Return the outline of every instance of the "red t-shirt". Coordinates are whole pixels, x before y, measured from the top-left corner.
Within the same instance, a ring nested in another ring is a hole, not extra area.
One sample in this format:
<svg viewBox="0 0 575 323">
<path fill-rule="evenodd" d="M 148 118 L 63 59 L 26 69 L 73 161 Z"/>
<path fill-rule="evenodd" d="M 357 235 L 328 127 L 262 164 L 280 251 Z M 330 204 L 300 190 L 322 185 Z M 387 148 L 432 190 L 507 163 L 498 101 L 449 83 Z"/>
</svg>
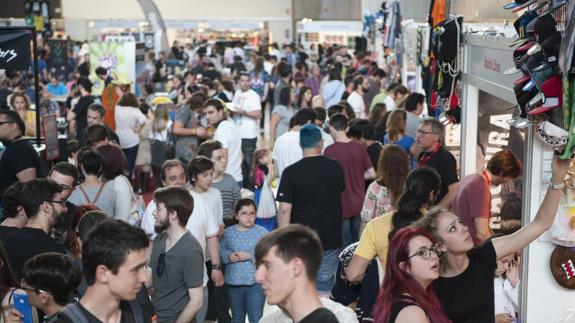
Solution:
<svg viewBox="0 0 575 323">
<path fill-rule="evenodd" d="M 474 218 L 484 218 L 489 219 L 491 207 L 491 193 L 487 183 L 481 175 L 477 174 L 472 174 L 463 178 L 458 184 L 451 211 L 461 219 L 463 223 L 467 226 L 476 246 L 480 244 L 480 242 L 476 234 Z"/>
<path fill-rule="evenodd" d="M 345 189 L 342 193 L 341 197 L 343 218 L 351 218 L 360 215 L 361 210 L 365 193 L 365 189 L 364 172 L 373 167 L 366 149 L 363 145 L 355 141 L 351 141 L 347 143 L 336 142 L 325 149 L 324 155 L 338 161 L 342 167 L 344 175 Z"/>
</svg>

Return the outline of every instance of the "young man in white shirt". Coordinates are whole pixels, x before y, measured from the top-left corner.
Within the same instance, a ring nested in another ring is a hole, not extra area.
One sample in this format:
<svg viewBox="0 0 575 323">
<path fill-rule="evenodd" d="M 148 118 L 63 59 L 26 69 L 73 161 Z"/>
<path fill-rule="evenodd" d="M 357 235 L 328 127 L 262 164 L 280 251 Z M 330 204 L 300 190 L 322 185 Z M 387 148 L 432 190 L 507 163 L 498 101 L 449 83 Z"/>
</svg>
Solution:
<svg viewBox="0 0 575 323">
<path fill-rule="evenodd" d="M 232 104 L 232 110 L 234 113 L 234 120 L 239 130 L 241 136 L 243 159 L 242 170 L 244 187 L 252 188 L 251 181 L 251 167 L 259 133 L 258 121 L 261 117 L 261 99 L 259 95 L 249 87 L 250 77 L 249 73 L 240 72 L 239 85 L 240 89 L 236 91 Z"/>
<path fill-rule="evenodd" d="M 239 130 L 233 122 L 226 117 L 226 112 L 224 108 L 224 103 L 218 99 L 209 99 L 204 105 L 203 111 L 209 125 L 217 129 L 214 134 L 214 140 L 221 142 L 225 153 L 225 157 L 228 162 L 226 168 L 225 172 L 233 176 L 241 188 L 243 183 L 242 169 L 241 168 L 242 162 L 241 153 L 242 143 Z"/>
<path fill-rule="evenodd" d="M 368 79 L 358 74 L 353 80 L 353 91 L 346 100 L 352 107 L 355 113 L 357 118 L 366 118 L 367 114 L 364 103 L 363 96 L 369 89 L 369 83 Z"/>
<path fill-rule="evenodd" d="M 220 191 L 211 187 L 214 169 L 214 164 L 211 160 L 204 156 L 197 156 L 190 161 L 187 167 L 187 171 L 188 177 L 192 185 L 192 191 L 200 195 L 205 200 L 210 213 L 218 223 L 219 228 L 218 237 L 222 237 L 224 229 L 222 200 Z M 227 321 L 231 319 L 229 315 L 229 303 L 227 299 L 227 292 L 225 288 L 222 284 L 217 284 L 214 280 L 214 284 L 209 284 L 208 289 L 210 296 L 210 305 L 208 311 L 216 314 L 218 322 Z M 209 271 L 222 270 L 218 252 L 217 259 L 214 259 L 214 255 L 206 254 L 206 266 Z"/>
</svg>

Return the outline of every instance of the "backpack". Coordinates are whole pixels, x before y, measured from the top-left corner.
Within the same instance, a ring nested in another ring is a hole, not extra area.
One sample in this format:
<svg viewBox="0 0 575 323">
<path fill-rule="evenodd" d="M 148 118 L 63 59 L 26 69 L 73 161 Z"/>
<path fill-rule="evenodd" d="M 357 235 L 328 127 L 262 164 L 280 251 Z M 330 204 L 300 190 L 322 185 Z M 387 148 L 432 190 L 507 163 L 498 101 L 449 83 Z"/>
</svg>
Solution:
<svg viewBox="0 0 575 323">
<path fill-rule="evenodd" d="M 89 323 L 88 319 L 81 308 L 79 302 L 74 302 L 67 305 L 63 308 L 55 315 L 50 318 L 46 323 L 52 323 L 63 317 L 70 319 L 73 323 Z M 137 300 L 134 300 L 129 302 L 130 309 L 132 313 L 134 322 L 137 323 L 144 323 L 144 319 L 143 312 L 142 308 L 140 304 Z"/>
</svg>

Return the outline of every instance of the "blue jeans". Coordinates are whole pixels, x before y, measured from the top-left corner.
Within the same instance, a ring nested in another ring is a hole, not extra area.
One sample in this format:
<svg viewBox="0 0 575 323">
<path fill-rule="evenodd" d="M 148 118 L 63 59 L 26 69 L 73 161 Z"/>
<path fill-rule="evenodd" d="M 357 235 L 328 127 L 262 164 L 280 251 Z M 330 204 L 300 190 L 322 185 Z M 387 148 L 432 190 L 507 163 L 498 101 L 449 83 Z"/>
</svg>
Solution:
<svg viewBox="0 0 575 323">
<path fill-rule="evenodd" d="M 345 247 L 359 240 L 359 231 L 361 224 L 361 217 L 359 216 L 352 217 L 354 218 L 343 219 L 342 224 L 342 245 Z"/>
<path fill-rule="evenodd" d="M 322 260 L 317 276 L 316 283 L 316 287 L 319 292 L 331 292 L 335 282 L 335 277 L 338 265 L 339 260 L 338 256 L 340 252 L 340 249 L 331 249 L 323 252 Z"/>
<path fill-rule="evenodd" d="M 265 297 L 260 285 L 256 283 L 256 284 L 250 286 L 244 285 L 227 285 L 228 292 L 232 313 L 232 322 L 237 323 L 245 323 L 246 312 L 250 323 L 255 323 L 259 322 L 263 314 L 263 310 L 265 301 Z"/>
<path fill-rule="evenodd" d="M 128 179 L 131 180 L 134 167 L 138 151 L 139 145 L 130 148 L 124 149 L 122 149 L 126 157 L 127 161 L 127 169 L 129 174 Z"/>
<path fill-rule="evenodd" d="M 252 167 L 254 154 L 256 150 L 257 141 L 257 137 L 249 139 L 242 138 L 242 142 L 241 147 L 244 158 L 242 163 L 242 167 L 243 183 L 244 187 L 253 190 L 252 171 Z"/>
</svg>

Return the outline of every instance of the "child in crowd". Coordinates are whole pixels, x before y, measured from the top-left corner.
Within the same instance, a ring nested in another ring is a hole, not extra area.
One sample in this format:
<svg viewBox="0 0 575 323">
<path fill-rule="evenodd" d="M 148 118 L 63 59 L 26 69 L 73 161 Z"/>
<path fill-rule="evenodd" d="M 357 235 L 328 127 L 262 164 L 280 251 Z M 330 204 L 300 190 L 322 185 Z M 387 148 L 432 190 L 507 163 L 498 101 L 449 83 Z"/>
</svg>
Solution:
<svg viewBox="0 0 575 323">
<path fill-rule="evenodd" d="M 519 263 L 518 254 L 515 253 L 497 260 L 497 267 L 495 271 L 494 288 L 495 322 L 517 322 L 516 313 L 518 312 L 519 272 Z"/>
<path fill-rule="evenodd" d="M 256 204 L 260 210 L 257 214 L 256 223 L 270 231 L 277 228 L 277 210 L 275 204 L 275 199 L 271 187 L 271 180 L 273 176 L 272 172 L 273 168 L 271 164 L 271 152 L 267 149 L 259 149 L 254 152 L 253 169 L 253 182 L 255 186 L 254 199 Z"/>
<path fill-rule="evenodd" d="M 221 255 L 222 263 L 225 264 L 225 280 L 231 305 L 233 321 L 234 323 L 245 322 L 246 313 L 250 323 L 256 323 L 262 318 L 265 298 L 260 285 L 256 283 L 254 278 L 256 270 L 254 265 L 256 244 L 268 231 L 255 223 L 257 210 L 255 202 L 250 199 L 242 199 L 237 202 L 235 209 L 237 224 L 229 227 L 225 230 L 221 243 Z"/>
<path fill-rule="evenodd" d="M 223 221 L 226 226 L 232 225 L 236 223 L 234 216 L 234 206 L 241 197 L 241 193 L 239 185 L 232 175 L 225 173 L 225 170 L 227 166 L 227 157 L 221 142 L 214 140 L 210 140 L 202 143 L 199 147 L 197 152 L 199 156 L 204 156 L 208 158 L 213 162 L 214 166 L 212 181 L 212 187 L 220 191 L 221 195 L 223 211 Z"/>
</svg>

